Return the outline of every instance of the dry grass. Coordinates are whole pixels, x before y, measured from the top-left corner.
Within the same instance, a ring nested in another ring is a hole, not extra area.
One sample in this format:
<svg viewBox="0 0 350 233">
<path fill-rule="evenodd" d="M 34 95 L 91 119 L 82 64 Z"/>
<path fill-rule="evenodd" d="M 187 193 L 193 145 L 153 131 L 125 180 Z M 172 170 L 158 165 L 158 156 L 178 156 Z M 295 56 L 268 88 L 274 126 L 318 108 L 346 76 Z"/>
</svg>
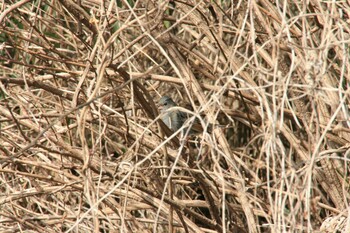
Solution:
<svg viewBox="0 0 350 233">
<path fill-rule="evenodd" d="M 350 136 L 349 103 L 349 80 L 350 5 L 345 1 L 179 1 L 76 1 L 69 0 L 11 1 L 4 2 L 0 16 L 0 58 L 1 62 L 0 95 L 0 232 L 276 232 L 333 232 L 339 230 L 350 232 L 348 217 L 349 170 L 348 161 Z M 181 105 L 191 104 L 194 115 L 206 122 L 224 125 L 195 138 L 173 133 L 160 122 L 155 104 L 161 95 L 170 95 Z"/>
</svg>

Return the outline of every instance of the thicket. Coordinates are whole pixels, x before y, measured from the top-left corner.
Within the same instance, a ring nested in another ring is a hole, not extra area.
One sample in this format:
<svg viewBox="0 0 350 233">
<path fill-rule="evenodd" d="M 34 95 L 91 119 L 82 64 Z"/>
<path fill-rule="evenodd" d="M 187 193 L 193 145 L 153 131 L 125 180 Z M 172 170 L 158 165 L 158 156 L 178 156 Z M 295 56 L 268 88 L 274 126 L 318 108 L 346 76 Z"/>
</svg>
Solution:
<svg viewBox="0 0 350 233">
<path fill-rule="evenodd" d="M 17 1 L 5 0 L 1 6 L 0 25 L 0 232 L 313 232 L 350 232 L 348 217 L 350 123 L 349 114 L 349 78 L 350 7 L 348 1 L 290 1 L 286 0 L 232 1 L 132 1 L 61 0 Z M 181 106 L 189 105 L 204 127 L 210 123 L 215 127 L 196 136 L 186 136 L 181 133 L 173 134 L 160 120 L 156 103 L 162 95 L 169 95 Z"/>
</svg>

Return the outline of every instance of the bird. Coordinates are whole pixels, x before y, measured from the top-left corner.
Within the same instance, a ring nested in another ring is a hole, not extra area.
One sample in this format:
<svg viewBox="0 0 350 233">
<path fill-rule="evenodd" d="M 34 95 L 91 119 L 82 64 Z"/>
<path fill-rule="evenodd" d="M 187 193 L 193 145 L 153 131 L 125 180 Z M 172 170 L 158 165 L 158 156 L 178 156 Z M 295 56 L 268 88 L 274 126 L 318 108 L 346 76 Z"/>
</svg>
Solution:
<svg viewBox="0 0 350 233">
<path fill-rule="evenodd" d="M 169 109 L 173 107 L 177 107 L 178 105 L 174 102 L 172 98 L 168 96 L 165 96 L 161 97 L 158 103 L 158 107 L 161 113 L 161 119 L 168 128 L 175 132 L 181 128 L 189 118 L 189 114 L 178 109 L 170 110 Z M 203 128 L 198 118 L 196 118 L 192 123 L 190 127 L 190 131 L 187 133 L 190 135 L 195 135 L 199 134 L 203 132 Z M 189 127 L 187 127 L 182 130 L 182 133 L 186 133 Z"/>
<path fill-rule="evenodd" d="M 164 96 L 162 97 L 161 97 L 158 103 L 158 107 L 162 115 L 161 114 L 161 119 L 168 128 L 175 132 L 176 131 L 180 129 L 186 120 L 186 118 L 187 118 L 185 113 L 179 110 L 175 110 L 167 112 L 167 110 L 173 107 L 175 107 L 178 105 L 168 96 Z"/>
</svg>

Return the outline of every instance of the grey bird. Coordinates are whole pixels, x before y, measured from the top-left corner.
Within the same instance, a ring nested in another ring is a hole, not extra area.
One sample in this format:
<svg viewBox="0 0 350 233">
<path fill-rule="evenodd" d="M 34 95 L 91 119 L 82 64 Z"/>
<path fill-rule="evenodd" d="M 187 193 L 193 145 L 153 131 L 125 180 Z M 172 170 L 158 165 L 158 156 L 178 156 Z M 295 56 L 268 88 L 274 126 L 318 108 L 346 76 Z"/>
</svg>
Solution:
<svg viewBox="0 0 350 233">
<path fill-rule="evenodd" d="M 186 121 L 189 117 L 189 114 L 186 113 L 179 110 L 172 110 L 166 111 L 172 107 L 176 107 L 178 105 L 168 96 L 164 96 L 159 100 L 158 105 L 158 107 L 162 115 L 161 118 L 164 123 L 168 126 L 168 128 L 175 132 L 176 131 L 181 128 Z M 198 118 L 196 118 L 190 127 L 189 135 L 194 135 L 198 134 L 203 133 L 203 128 Z M 188 127 L 183 129 L 182 133 L 186 133 L 188 129 Z M 212 127 L 209 126 L 207 130 L 210 132 Z"/>
<path fill-rule="evenodd" d="M 187 118 L 185 113 L 180 111 L 181 110 L 174 110 L 166 112 L 169 109 L 178 105 L 168 96 L 163 96 L 159 101 L 158 105 L 159 109 L 162 114 L 161 118 L 165 125 L 174 132 L 181 128 Z"/>
</svg>

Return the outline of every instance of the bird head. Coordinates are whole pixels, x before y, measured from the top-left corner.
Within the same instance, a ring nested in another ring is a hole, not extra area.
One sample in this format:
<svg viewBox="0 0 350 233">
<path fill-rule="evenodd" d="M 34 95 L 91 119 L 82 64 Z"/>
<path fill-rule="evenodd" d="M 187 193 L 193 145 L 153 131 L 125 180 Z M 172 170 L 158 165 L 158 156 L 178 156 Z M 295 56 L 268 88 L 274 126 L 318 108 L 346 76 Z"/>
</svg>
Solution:
<svg viewBox="0 0 350 233">
<path fill-rule="evenodd" d="M 163 112 L 172 107 L 177 106 L 175 102 L 168 96 L 165 96 L 161 97 L 161 98 L 158 103 L 158 107 L 161 112 Z"/>
</svg>

